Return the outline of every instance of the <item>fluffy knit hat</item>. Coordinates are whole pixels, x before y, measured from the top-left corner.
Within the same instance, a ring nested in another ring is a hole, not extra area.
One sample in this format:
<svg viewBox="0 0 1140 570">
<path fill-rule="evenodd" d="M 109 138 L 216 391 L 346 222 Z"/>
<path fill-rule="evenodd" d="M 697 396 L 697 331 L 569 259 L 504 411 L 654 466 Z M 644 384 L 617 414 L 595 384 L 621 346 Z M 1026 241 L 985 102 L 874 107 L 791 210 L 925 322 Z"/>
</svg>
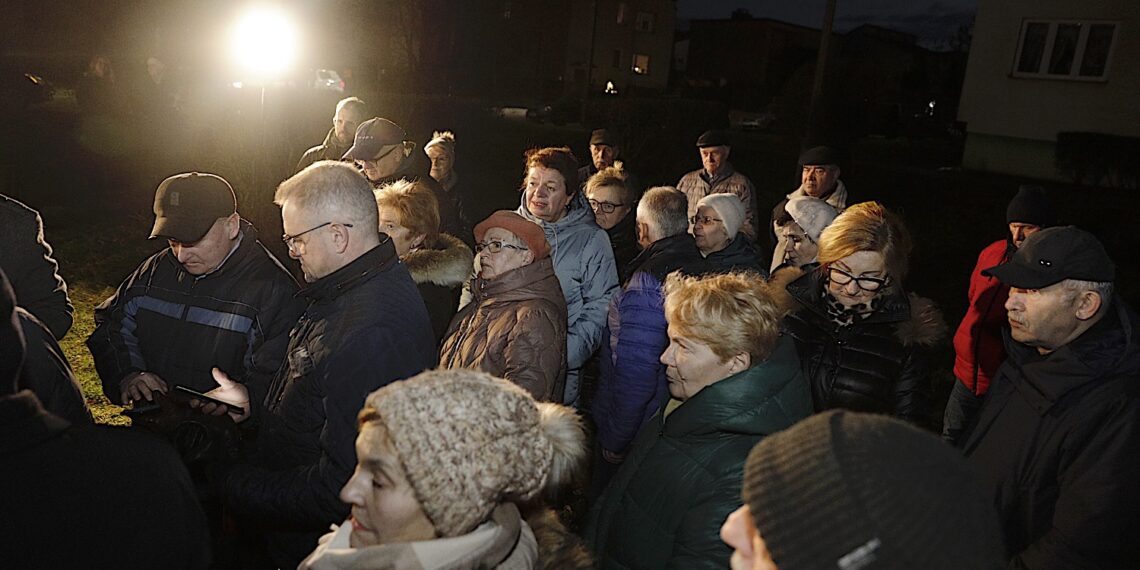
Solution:
<svg viewBox="0 0 1140 570">
<path fill-rule="evenodd" d="M 370 394 L 364 406 L 375 409 L 387 429 L 415 495 L 441 537 L 453 537 L 465 534 L 486 520 L 497 505 L 505 501 L 526 501 L 548 486 L 554 487 L 566 482 L 585 454 L 585 435 L 579 418 L 572 409 L 556 404 L 536 402 L 525 390 L 506 380 L 470 369 L 428 371 L 403 381 L 394 382 Z"/>
<path fill-rule="evenodd" d="M 1044 228 L 1056 225 L 1056 215 L 1043 187 L 1034 185 L 1021 185 L 1017 193 L 1011 200 L 1007 207 L 1006 222 L 1011 223 L 1017 222 L 1032 224 Z"/>
<path fill-rule="evenodd" d="M 838 216 L 838 212 L 834 207 L 823 200 L 808 196 L 799 196 L 788 200 L 784 208 L 792 218 L 814 242 L 818 243 L 822 231 Z"/>
<path fill-rule="evenodd" d="M 880 568 L 1003 568 L 1004 553 L 996 514 L 960 454 L 936 437 L 889 417 L 835 410 L 810 417 L 787 430 L 764 439 L 750 453 L 745 467 L 742 496 L 774 562 L 783 570 L 814 568 L 837 568 L 841 570 Z"/>
<path fill-rule="evenodd" d="M 424 147 L 425 151 L 430 147 L 438 146 L 453 158 L 455 157 L 455 135 L 450 131 L 437 131 L 433 133 L 433 137 Z"/>
<path fill-rule="evenodd" d="M 743 202 L 734 194 L 717 193 L 706 196 L 699 201 L 697 207 L 708 206 L 714 209 L 724 224 L 730 240 L 735 238 L 745 220 L 745 212 Z"/>
<path fill-rule="evenodd" d="M 533 259 L 537 261 L 549 255 L 551 248 L 546 238 L 542 227 L 512 211 L 506 210 L 499 210 L 494 212 L 486 219 L 478 223 L 474 229 L 474 236 L 477 242 L 482 242 L 485 234 L 489 229 L 497 227 L 505 229 L 519 237 L 533 254 Z"/>
</svg>

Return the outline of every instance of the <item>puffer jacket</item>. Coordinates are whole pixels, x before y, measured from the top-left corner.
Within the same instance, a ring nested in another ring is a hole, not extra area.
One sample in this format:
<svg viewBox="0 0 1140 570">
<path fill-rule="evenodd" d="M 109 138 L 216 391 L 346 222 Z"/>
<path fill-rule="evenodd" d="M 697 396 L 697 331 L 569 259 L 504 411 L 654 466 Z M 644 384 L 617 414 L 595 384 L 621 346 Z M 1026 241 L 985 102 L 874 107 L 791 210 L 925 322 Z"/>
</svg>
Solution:
<svg viewBox="0 0 1140 570">
<path fill-rule="evenodd" d="M 332 524 L 343 521 L 349 511 L 338 495 L 356 467 L 355 439 L 357 434 L 356 419 L 367 394 L 394 381 L 407 378 L 433 366 L 437 360 L 434 341 L 426 308 L 406 268 L 398 262 L 391 240 L 386 240 L 350 263 L 310 285 L 299 294 L 310 304 L 291 332 L 286 360 L 266 393 L 249 392 L 255 418 L 260 420 L 260 431 L 251 463 L 235 466 L 222 481 L 224 501 L 237 513 L 255 517 L 268 528 L 266 535 L 269 554 L 280 567 L 294 568 L 316 545 L 317 538 Z"/>
<path fill-rule="evenodd" d="M 735 237 L 724 249 L 709 254 L 706 259 L 716 267 L 718 272 L 751 271 L 762 277 L 767 278 L 766 264 L 761 258 L 751 241 L 742 233 L 738 233 Z"/>
<path fill-rule="evenodd" d="M 346 145 L 341 145 L 337 140 L 335 134 L 335 128 L 331 128 L 322 143 L 308 149 L 301 157 L 294 171 L 298 172 L 318 161 L 325 160 L 330 160 L 339 161 L 351 145 L 351 141 Z"/>
<path fill-rule="evenodd" d="M 518 213 L 541 227 L 550 246 L 555 272 L 563 292 L 568 315 L 567 342 L 567 374 L 563 403 L 577 407 L 580 399 L 578 382 L 580 369 L 600 345 L 610 299 L 618 287 L 618 277 L 612 249 L 606 232 L 599 227 L 584 195 L 577 191 L 570 203 L 570 210 L 558 221 L 549 223 L 531 214 L 527 208 L 524 192 L 520 198 Z"/>
<path fill-rule="evenodd" d="M 741 231 L 754 240 L 757 235 L 756 219 L 754 214 L 755 210 L 756 191 L 754 185 L 748 177 L 736 171 L 730 163 L 726 163 L 716 177 L 710 178 L 708 174 L 703 168 L 685 174 L 676 185 L 677 189 L 685 193 L 688 201 L 688 215 L 690 219 L 696 215 L 698 202 L 703 198 L 711 194 L 722 193 L 733 194 L 740 198 L 745 210 L 745 219 L 741 227 Z"/>
<path fill-rule="evenodd" d="M 416 250 L 410 251 L 401 258 L 401 262 L 406 266 L 422 296 L 430 317 L 437 344 L 440 344 L 447 331 L 449 324 L 456 313 L 463 284 L 471 274 L 474 255 L 470 248 L 454 236 L 440 233 L 435 242 Z"/>
<path fill-rule="evenodd" d="M 455 315 L 443 341 L 439 365 L 443 368 L 474 368 L 511 381 L 530 392 L 537 400 L 557 402 L 562 398 L 566 367 L 566 311 L 559 284 L 550 257 L 544 258 L 507 272 L 491 280 L 477 278 L 472 285 L 473 299 Z"/>
<path fill-rule="evenodd" d="M 667 327 L 664 311 L 663 283 L 667 275 L 679 270 L 692 276 L 710 271 L 713 267 L 701 256 L 692 236 L 686 233 L 665 238 L 650 245 L 632 264 L 636 269 L 631 279 L 612 299 L 600 354 L 598 390 L 592 405 L 597 434 L 603 449 L 623 456 L 639 430 L 668 399 L 665 366 L 658 361 L 668 344 Z"/>
<path fill-rule="evenodd" d="M 726 569 L 732 551 L 719 537 L 719 530 L 726 516 L 741 505 L 740 491 L 744 464 L 750 449 L 764 437 L 787 428 L 812 413 L 811 398 L 790 338 L 781 337 L 768 360 L 706 387 L 664 417 L 659 411 L 637 436 L 630 453 L 592 513 L 584 538 L 602 569 L 685 568 Z"/>
<path fill-rule="evenodd" d="M 791 299 L 784 299 L 793 309 L 785 318 L 783 327 L 795 340 L 802 366 L 811 386 L 816 411 L 837 408 L 891 415 L 925 426 L 930 422 L 929 349 L 944 337 L 946 326 L 938 310 L 931 301 L 914 295 L 887 294 L 879 308 L 867 319 L 849 326 L 840 326 L 829 318 L 822 296 L 824 270 L 822 266 L 805 274 L 798 269 L 781 270 L 774 275 L 775 291 L 786 290 Z"/>
<path fill-rule="evenodd" d="M 953 338 L 955 353 L 954 376 L 978 396 L 985 395 L 992 378 L 1005 358 L 1002 330 L 1008 326 L 1007 314 L 1004 306 L 1009 294 L 1009 286 L 1001 283 L 997 278 L 982 275 L 981 271 L 1008 261 L 1014 250 L 1007 238 L 990 244 L 980 254 L 970 277 L 967 311 Z"/>
</svg>

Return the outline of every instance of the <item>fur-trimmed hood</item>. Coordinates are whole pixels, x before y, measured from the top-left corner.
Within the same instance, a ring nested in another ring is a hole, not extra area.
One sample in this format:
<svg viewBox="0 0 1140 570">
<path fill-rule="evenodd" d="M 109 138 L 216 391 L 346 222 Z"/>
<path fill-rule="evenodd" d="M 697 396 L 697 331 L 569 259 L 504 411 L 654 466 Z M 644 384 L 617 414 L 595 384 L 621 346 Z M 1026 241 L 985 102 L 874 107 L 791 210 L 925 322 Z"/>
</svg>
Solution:
<svg viewBox="0 0 1140 570">
<path fill-rule="evenodd" d="M 904 294 L 896 292 L 887 299 L 877 315 L 867 320 L 868 324 L 875 322 L 894 322 L 896 338 L 905 346 L 933 346 L 946 337 L 948 328 L 941 311 L 933 301 L 912 293 Z M 806 272 L 799 268 L 785 267 L 774 272 L 769 280 L 770 292 L 780 308 L 786 313 L 803 310 L 809 310 L 827 316 L 818 293 L 823 282 L 821 268 Z"/>
<path fill-rule="evenodd" d="M 444 287 L 453 288 L 461 286 L 471 274 L 472 270 L 474 255 L 471 249 L 457 238 L 442 232 L 431 246 L 408 252 L 401 260 L 407 268 L 413 279 L 418 284 L 427 282 Z"/>
</svg>

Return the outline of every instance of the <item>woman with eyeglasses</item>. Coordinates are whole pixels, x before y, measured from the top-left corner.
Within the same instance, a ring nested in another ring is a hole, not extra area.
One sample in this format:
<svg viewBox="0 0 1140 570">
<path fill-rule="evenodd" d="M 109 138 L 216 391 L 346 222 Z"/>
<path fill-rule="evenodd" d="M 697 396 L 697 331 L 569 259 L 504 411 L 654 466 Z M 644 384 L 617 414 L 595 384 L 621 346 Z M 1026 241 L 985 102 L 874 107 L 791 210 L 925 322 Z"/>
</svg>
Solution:
<svg viewBox="0 0 1140 570">
<path fill-rule="evenodd" d="M 749 237 L 741 229 L 746 220 L 746 212 L 743 202 L 735 194 L 720 193 L 707 195 L 698 202 L 696 213 L 690 220 L 691 232 L 702 255 L 715 267 L 717 272 L 750 271 L 767 278 L 767 267 L 762 261 Z"/>
<path fill-rule="evenodd" d="M 929 350 L 945 335 L 946 326 L 934 302 L 903 290 L 911 244 L 910 236 L 898 217 L 874 201 L 854 205 L 838 216 L 821 234 L 818 254 L 819 266 L 806 272 L 796 268 L 781 269 L 773 275 L 774 291 L 786 291 L 792 312 L 785 318 L 784 329 L 795 339 L 803 370 L 808 377 L 816 411 L 835 408 L 891 415 L 925 426 L 930 418 Z"/>
<path fill-rule="evenodd" d="M 562 402 L 566 368 L 567 310 L 561 287 L 555 274 L 549 247 L 541 227 L 512 211 L 497 211 L 476 226 L 474 232 L 479 263 L 478 274 L 471 285 L 472 299 L 452 319 L 441 348 L 440 367 L 477 369 L 511 381 L 530 392 L 539 401 Z"/>
<path fill-rule="evenodd" d="M 637 204 L 637 192 L 623 167 L 620 161 L 612 166 L 597 172 L 588 179 L 585 186 L 585 193 L 598 225 L 607 232 L 613 252 L 620 282 L 624 283 L 629 277 L 628 265 L 641 251 L 638 242 L 635 215 L 631 215 Z"/>
</svg>

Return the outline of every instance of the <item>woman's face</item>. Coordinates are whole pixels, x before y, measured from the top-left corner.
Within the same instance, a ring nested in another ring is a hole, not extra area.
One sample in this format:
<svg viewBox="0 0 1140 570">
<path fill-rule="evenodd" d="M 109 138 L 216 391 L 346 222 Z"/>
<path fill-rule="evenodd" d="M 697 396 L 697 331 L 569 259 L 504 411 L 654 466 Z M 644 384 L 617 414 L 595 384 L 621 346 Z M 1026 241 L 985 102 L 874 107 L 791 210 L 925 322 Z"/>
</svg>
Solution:
<svg viewBox="0 0 1140 570">
<path fill-rule="evenodd" d="M 870 251 L 860 251 L 831 263 L 828 269 L 828 291 L 845 307 L 850 308 L 869 303 L 880 294 L 887 278 L 884 259 L 881 253 Z"/>
<path fill-rule="evenodd" d="M 565 215 L 571 197 L 567 192 L 567 185 L 561 173 L 554 169 L 540 166 L 534 166 L 529 169 L 525 182 L 525 197 L 527 207 L 531 214 L 547 222 L 556 222 Z"/>
<path fill-rule="evenodd" d="M 725 249 L 731 241 L 726 228 L 715 209 L 709 206 L 700 206 L 697 211 L 697 220 L 693 225 L 693 233 L 697 246 L 703 255 L 707 255 Z"/>
<path fill-rule="evenodd" d="M 379 231 L 388 234 L 392 239 L 398 256 L 403 257 L 411 250 L 420 246 L 425 238 L 424 234 L 414 234 L 408 229 L 402 226 L 396 209 L 380 206 L 379 211 Z"/>
<path fill-rule="evenodd" d="M 493 279 L 510 271 L 529 264 L 533 259 L 530 251 L 523 246 L 517 245 L 518 238 L 513 233 L 503 228 L 495 227 L 487 230 L 481 243 L 477 244 L 480 277 L 488 280 Z M 492 252 L 493 248 L 500 251 Z"/>
<path fill-rule="evenodd" d="M 436 145 L 429 148 L 425 151 L 431 162 L 430 176 L 437 180 L 443 180 L 450 176 L 453 170 L 452 155 L 442 148 L 441 145 Z"/>
<path fill-rule="evenodd" d="M 587 193 L 587 197 L 594 212 L 597 223 L 602 229 L 609 230 L 619 223 L 631 210 L 631 205 L 623 202 L 621 195 L 621 189 L 611 186 L 595 187 Z M 605 210 L 613 208 L 608 214 Z"/>
<path fill-rule="evenodd" d="M 818 253 L 818 244 L 811 239 L 796 222 L 792 221 L 780 228 L 779 233 L 785 244 L 783 255 L 784 262 L 795 267 L 799 267 L 816 260 Z"/>
<path fill-rule="evenodd" d="M 356 442 L 358 464 L 351 478 L 341 491 L 340 499 L 352 506 L 349 522 L 352 526 L 349 546 L 356 548 L 396 543 L 430 540 L 436 536 L 435 528 L 424 512 L 407 478 L 396 450 L 385 426 L 376 421 L 363 425 Z"/>
</svg>

